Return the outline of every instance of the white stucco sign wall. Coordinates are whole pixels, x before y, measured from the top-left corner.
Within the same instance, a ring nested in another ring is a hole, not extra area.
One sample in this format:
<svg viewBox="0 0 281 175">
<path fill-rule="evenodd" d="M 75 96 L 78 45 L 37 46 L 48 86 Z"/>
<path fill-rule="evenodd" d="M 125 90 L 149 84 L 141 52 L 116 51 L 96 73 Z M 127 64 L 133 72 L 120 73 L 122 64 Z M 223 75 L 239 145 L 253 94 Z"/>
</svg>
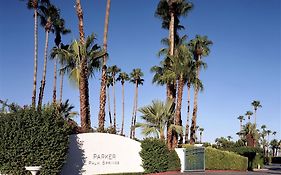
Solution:
<svg viewBox="0 0 281 175">
<path fill-rule="evenodd" d="M 83 133 L 85 134 L 70 135 L 70 142 L 67 160 L 64 166 L 61 175 L 85 175 L 102 174 L 109 173 L 132 172 L 143 172 L 144 170 L 141 165 L 142 163 L 141 157 L 139 155 L 141 148 L 140 143 L 136 141 L 122 136 L 104 133 Z"/>
</svg>

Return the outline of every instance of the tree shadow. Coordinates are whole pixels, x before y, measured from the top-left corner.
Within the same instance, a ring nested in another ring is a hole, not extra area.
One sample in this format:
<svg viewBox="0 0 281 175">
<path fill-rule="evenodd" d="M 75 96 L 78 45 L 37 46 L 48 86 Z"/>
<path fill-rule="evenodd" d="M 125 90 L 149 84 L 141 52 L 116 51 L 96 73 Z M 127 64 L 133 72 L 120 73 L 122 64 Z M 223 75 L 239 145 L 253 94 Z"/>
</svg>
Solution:
<svg viewBox="0 0 281 175">
<path fill-rule="evenodd" d="M 71 174 L 76 175 L 80 175 L 84 172 L 82 169 L 83 166 L 85 162 L 85 156 L 84 151 L 81 147 L 83 143 L 79 139 L 77 136 L 77 134 L 74 134 L 70 136 L 70 139 L 69 148 L 66 161 L 63 167 L 61 175 L 69 175 Z"/>
</svg>

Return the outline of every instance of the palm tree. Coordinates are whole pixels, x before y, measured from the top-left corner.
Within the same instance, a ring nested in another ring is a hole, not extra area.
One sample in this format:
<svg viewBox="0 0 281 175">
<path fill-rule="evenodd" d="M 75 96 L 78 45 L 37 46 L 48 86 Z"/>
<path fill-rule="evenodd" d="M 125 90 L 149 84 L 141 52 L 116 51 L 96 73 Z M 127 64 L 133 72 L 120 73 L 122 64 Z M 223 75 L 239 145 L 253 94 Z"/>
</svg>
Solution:
<svg viewBox="0 0 281 175">
<path fill-rule="evenodd" d="M 246 111 L 245 115 L 249 117 L 248 118 L 249 123 L 250 123 L 250 119 L 253 114 L 253 112 L 251 111 Z"/>
<path fill-rule="evenodd" d="M 59 58 L 65 65 L 62 71 L 69 74 L 69 79 L 79 88 L 80 98 L 80 110 L 81 124 L 82 132 L 88 132 L 91 128 L 89 102 L 88 80 L 93 74 L 96 69 L 100 68 L 101 63 L 100 62 L 100 58 L 102 58 L 106 53 L 102 50 L 100 48 L 97 44 L 94 44 L 95 37 L 93 33 L 92 35 L 88 36 L 84 44 L 76 40 L 74 40 L 67 50 L 60 48 L 54 48 L 52 52 L 52 57 L 54 57 L 57 53 Z M 86 61 L 86 66 L 84 70 L 87 69 L 86 82 L 81 83 L 85 80 L 81 74 L 83 70 L 83 66 L 82 66 L 84 62 L 82 62 L 85 57 Z"/>
<path fill-rule="evenodd" d="M 267 140 L 267 158 L 269 155 L 269 145 L 270 141 L 269 143 L 269 137 L 272 132 L 271 130 L 266 130 L 266 133 L 268 137 Z"/>
<path fill-rule="evenodd" d="M 205 128 L 199 128 L 200 134 L 200 143 L 202 143 L 202 136 L 204 129 Z"/>
<path fill-rule="evenodd" d="M 177 30 L 184 29 L 184 27 L 180 25 L 180 20 L 178 19 L 182 16 L 187 16 L 188 12 L 192 9 L 193 5 L 185 0 L 160 0 L 157 7 L 155 14 L 155 16 L 161 18 L 162 20 L 162 28 L 170 30 L 169 31 L 169 43 L 170 49 L 169 54 L 173 56 L 174 50 L 174 46 L 176 42 L 177 44 L 178 34 Z"/>
<path fill-rule="evenodd" d="M 54 22 L 59 19 L 60 19 L 59 9 L 58 9 L 53 5 L 48 5 L 47 7 L 43 7 L 45 6 L 40 7 L 39 15 L 41 20 L 41 24 L 45 29 L 45 42 L 44 55 L 44 59 L 43 74 L 39 91 L 38 105 L 37 108 L 40 112 L 41 109 L 43 100 L 44 92 L 46 81 L 47 63 L 48 48 L 49 34 L 50 31 L 54 32 Z"/>
<path fill-rule="evenodd" d="M 257 141 L 259 137 L 259 133 L 258 133 L 254 124 L 248 123 L 247 124 L 243 126 L 243 128 L 241 132 L 245 138 L 247 143 L 247 146 L 254 147 L 256 146 L 256 141 Z"/>
<path fill-rule="evenodd" d="M 237 118 L 240 122 L 240 132 L 242 129 L 243 120 L 245 120 L 243 115 L 241 115 Z"/>
<path fill-rule="evenodd" d="M 187 115 L 185 135 L 185 144 L 189 143 L 188 142 L 189 132 L 190 127 L 189 129 L 190 112 L 190 93 L 191 85 L 195 85 L 196 73 L 195 65 L 194 63 L 196 62 L 192 62 L 191 69 L 190 67 L 190 72 L 188 74 L 187 81 L 186 79 L 187 89 Z M 203 89 L 203 86 L 201 82 L 201 89 Z M 197 82 L 200 82 L 200 80 L 197 80 Z"/>
<path fill-rule="evenodd" d="M 272 134 L 275 137 L 276 134 L 278 133 L 275 131 L 272 132 Z M 275 138 L 274 138 L 275 139 Z"/>
<path fill-rule="evenodd" d="M 108 108 L 109 120 L 110 124 L 110 128 L 112 128 L 112 117 L 111 112 L 110 97 L 110 91 L 109 87 L 112 86 L 113 86 L 113 79 L 107 72 L 107 79 L 106 77 L 107 87 L 107 96 L 108 100 L 107 98 Z"/>
<path fill-rule="evenodd" d="M 122 70 L 119 68 L 115 65 L 114 65 L 108 68 L 108 72 L 112 78 L 113 82 L 112 88 L 113 90 L 113 99 L 114 97 L 113 101 L 114 105 L 113 103 L 114 107 L 113 116 L 114 117 L 113 120 L 114 120 L 113 123 L 113 127 L 116 133 L 116 98 L 115 91 L 115 87 L 116 77 L 115 79 L 116 74 L 120 72 Z"/>
<path fill-rule="evenodd" d="M 260 101 L 255 100 L 250 104 L 253 106 L 254 110 L 254 120 L 256 126 L 256 113 L 257 109 L 262 107 L 260 103 Z"/>
<path fill-rule="evenodd" d="M 119 134 L 123 136 L 124 134 L 124 124 L 125 112 L 124 114 L 125 110 L 125 105 L 124 90 L 124 85 L 125 81 L 129 81 L 130 80 L 129 76 L 126 72 L 123 72 L 119 73 L 119 75 L 117 79 L 117 81 L 121 81 L 122 89 L 122 121 L 121 130 L 121 134 Z"/>
<path fill-rule="evenodd" d="M 106 75 L 107 69 L 106 64 L 107 58 L 108 57 L 104 56 L 103 61 L 101 84 L 100 93 L 100 103 L 98 121 L 99 122 L 98 129 L 100 131 L 104 131 L 105 113 L 106 95 Z M 103 44 L 103 48 L 107 53 L 107 37 L 108 31 L 109 17 L 111 0 L 107 0 L 106 10 L 105 21 L 104 29 Z"/>
<path fill-rule="evenodd" d="M 209 46 L 213 44 L 212 41 L 208 40 L 207 36 L 204 36 L 196 35 L 195 39 L 192 39 L 189 44 L 192 53 L 195 61 L 196 67 L 196 74 L 195 86 L 193 111 L 192 118 L 192 122 L 190 130 L 190 143 L 193 144 L 195 143 L 195 128 L 197 119 L 198 101 L 197 103 L 199 88 L 199 83 L 196 82 L 199 78 L 200 67 L 203 65 L 204 65 L 201 59 L 204 57 L 208 56 L 210 52 Z"/>
<path fill-rule="evenodd" d="M 143 84 L 144 80 L 143 78 L 142 80 L 143 75 L 144 75 L 140 68 L 135 68 L 137 69 L 133 69 L 133 70 L 130 74 L 130 82 L 134 83 L 135 85 L 135 93 L 134 98 L 133 113 L 131 122 L 130 137 L 131 138 L 135 138 L 135 131 L 136 119 L 136 115 L 138 107 L 138 86 Z"/>
<path fill-rule="evenodd" d="M 26 4 L 28 9 L 33 9 L 34 11 L 34 64 L 33 81 L 32 99 L 32 107 L 35 108 L 36 106 L 36 96 L 37 80 L 37 76 L 38 58 L 38 7 L 41 6 L 50 5 L 49 0 L 27 0 Z"/>
<path fill-rule="evenodd" d="M 173 120 L 174 110 L 174 105 L 173 101 L 170 100 L 165 103 L 161 101 L 155 100 L 156 101 L 152 101 L 152 104 L 141 108 L 139 110 L 143 115 L 140 117 L 146 122 L 144 123 L 138 123 L 137 122 L 136 127 L 140 127 L 143 129 L 142 132 L 145 136 L 152 134 L 156 135 L 159 139 L 164 140 L 165 138 L 164 133 L 169 121 Z M 170 125 L 169 127 L 173 130 L 174 130 L 178 133 L 182 132 L 181 131 L 181 127 L 176 125 Z"/>
<path fill-rule="evenodd" d="M 65 22 L 63 18 L 60 18 L 54 21 L 54 23 L 55 41 L 54 39 L 56 47 L 59 48 L 61 44 L 61 35 L 64 35 L 71 32 L 70 30 L 65 28 Z M 57 73 L 57 58 L 54 62 L 54 73 L 53 90 L 53 103 L 56 103 L 56 91 Z M 60 103 L 62 103 L 62 88 L 59 89 L 61 89 L 60 99 Z M 62 86 L 62 84 L 63 74 L 61 74 L 61 88 Z"/>
</svg>

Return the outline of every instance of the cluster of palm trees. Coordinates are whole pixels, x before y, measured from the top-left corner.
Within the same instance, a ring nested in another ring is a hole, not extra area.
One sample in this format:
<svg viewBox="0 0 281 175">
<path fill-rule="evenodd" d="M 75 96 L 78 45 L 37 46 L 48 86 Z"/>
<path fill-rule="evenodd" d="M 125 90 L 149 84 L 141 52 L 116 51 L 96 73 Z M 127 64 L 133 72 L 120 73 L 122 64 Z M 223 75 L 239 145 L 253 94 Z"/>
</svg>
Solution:
<svg viewBox="0 0 281 175">
<path fill-rule="evenodd" d="M 83 12 L 80 0 L 76 0 L 75 8 L 78 19 L 79 39 L 73 41 L 68 45 L 61 44 L 61 35 L 71 32 L 65 26 L 63 18 L 61 18 L 59 9 L 51 4 L 49 0 L 27 0 L 28 9 L 34 9 L 34 34 L 35 38 L 34 57 L 34 75 L 32 101 L 32 106 L 36 107 L 37 71 L 37 64 L 38 60 L 37 51 L 38 15 L 46 32 L 43 72 L 38 101 L 37 109 L 40 110 L 42 105 L 46 81 L 49 33 L 54 32 L 56 37 L 55 41 L 55 45 L 50 54 L 52 59 L 54 59 L 54 78 L 53 103 L 57 102 L 56 88 L 57 76 L 57 62 L 61 64 L 60 75 L 68 74 L 71 81 L 78 87 L 80 96 L 80 106 L 81 132 L 87 132 L 92 131 L 90 116 L 89 91 L 88 81 L 96 70 L 102 69 L 101 78 L 99 115 L 98 116 L 98 131 L 105 132 L 105 106 L 110 97 L 108 89 L 112 86 L 114 107 L 113 112 L 113 122 L 110 109 L 110 102 L 108 102 L 109 108 L 109 121 L 114 133 L 117 132 L 115 86 L 116 81 L 120 81 L 122 86 L 122 96 L 123 100 L 122 107 L 123 111 L 121 129 L 120 135 L 124 135 L 124 83 L 129 80 L 135 84 L 135 91 L 133 109 L 131 124 L 130 137 L 134 139 L 136 125 L 138 106 L 138 88 L 143 82 L 142 78 L 143 74 L 140 69 L 134 69 L 130 76 L 124 72 L 119 73 L 121 70 L 116 66 L 107 67 L 107 40 L 110 10 L 110 0 L 107 0 L 103 41 L 103 48 L 95 43 L 95 34 L 86 37 L 84 31 Z M 174 112 L 171 119 L 167 120 L 167 142 L 170 148 L 174 148 L 178 143 L 189 142 L 194 145 L 196 139 L 198 102 L 198 92 L 204 88 L 199 78 L 200 69 L 206 67 L 206 63 L 201 59 L 205 57 L 210 53 L 209 47 L 212 43 L 207 36 L 196 35 L 195 38 L 187 42 L 186 35 L 180 37 L 178 31 L 185 28 L 180 23 L 180 17 L 185 16 L 189 13 L 194 5 L 186 0 L 160 0 L 156 10 L 155 15 L 162 20 L 162 28 L 169 30 L 168 38 L 161 40 L 167 47 L 160 50 L 159 55 L 164 57 L 159 66 L 155 66 L 150 70 L 154 73 L 153 82 L 162 85 L 166 85 L 167 97 L 167 102 L 171 101 Z M 183 90 L 185 86 L 187 87 L 188 99 L 188 108 L 185 134 L 182 128 L 183 123 L 181 117 Z M 190 88 L 194 86 L 194 103 L 193 107 L 191 127 L 190 126 Z M 62 103 L 62 86 L 63 80 L 61 77 L 61 82 L 60 103 Z M 180 133 L 176 128 L 181 128 Z"/>
<path fill-rule="evenodd" d="M 247 142 L 248 146 L 252 146 L 254 147 L 256 146 L 256 142 L 259 138 L 258 137 L 258 133 L 256 130 L 257 123 L 256 122 L 256 115 L 257 109 L 262 107 L 261 102 L 257 100 L 253 100 L 253 101 L 251 104 L 254 110 L 254 113 L 251 111 L 246 111 L 245 116 L 247 116 L 248 120 L 248 124 L 247 122 L 246 125 L 243 125 L 243 120 L 245 120 L 244 116 L 242 115 L 240 115 L 237 119 L 239 120 L 240 124 L 240 130 L 238 133 L 239 136 L 240 134 L 240 138 L 245 137 L 246 137 Z M 253 114 L 254 114 L 254 123 L 251 123 L 251 118 Z"/>
<path fill-rule="evenodd" d="M 171 129 L 167 129 L 167 142 L 169 148 L 173 148 L 184 142 L 194 144 L 196 137 L 195 133 L 196 131 L 198 104 L 198 92 L 204 88 L 199 78 L 200 68 L 206 68 L 206 63 L 203 62 L 202 58 L 208 56 L 210 52 L 209 48 L 212 43 L 207 36 L 196 35 L 194 39 L 192 39 L 188 42 L 186 41 L 187 35 L 180 37 L 178 31 L 185 28 L 180 23 L 180 17 L 188 14 L 193 7 L 192 3 L 185 0 L 160 0 L 160 1 L 156 10 L 155 15 L 162 20 L 162 28 L 169 30 L 169 37 L 162 40 L 162 43 L 168 47 L 160 50 L 158 55 L 164 57 L 159 66 L 155 66 L 150 69 L 154 73 L 153 82 L 162 85 L 166 85 L 166 90 L 167 100 L 172 100 L 175 104 L 175 111 L 174 120 L 167 124 L 173 124 L 178 126 L 182 126 L 181 111 L 182 110 L 183 90 L 185 85 L 187 86 L 188 100 L 188 108 L 185 134 L 182 132 L 178 134 L 178 133 Z M 190 89 L 192 85 L 194 88 L 194 101 L 192 117 L 191 128 L 189 123 L 190 117 Z M 189 129 L 190 131 L 190 139 L 189 136 Z M 171 128 L 168 125 L 167 128 Z"/>
</svg>

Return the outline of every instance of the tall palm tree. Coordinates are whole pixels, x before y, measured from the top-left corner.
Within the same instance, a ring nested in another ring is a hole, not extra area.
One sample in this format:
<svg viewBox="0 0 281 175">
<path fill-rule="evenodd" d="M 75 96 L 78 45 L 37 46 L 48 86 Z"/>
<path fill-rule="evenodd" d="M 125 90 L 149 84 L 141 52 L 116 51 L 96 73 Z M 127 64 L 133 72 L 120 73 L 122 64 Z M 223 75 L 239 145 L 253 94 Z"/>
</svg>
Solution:
<svg viewBox="0 0 281 175">
<path fill-rule="evenodd" d="M 262 104 L 261 106 L 260 101 L 255 100 L 250 104 L 253 106 L 254 110 L 254 120 L 256 126 L 256 113 L 257 109 L 262 107 Z"/>
<path fill-rule="evenodd" d="M 103 131 L 104 130 L 105 114 L 106 95 L 106 74 L 107 70 L 106 64 L 107 58 L 108 57 L 104 56 L 103 61 L 101 84 L 100 93 L 100 103 L 98 121 L 98 129 L 99 131 Z M 106 10 L 105 21 L 104 29 L 103 44 L 103 48 L 107 53 L 107 37 L 108 31 L 109 17 L 111 0 L 107 0 Z"/>
<path fill-rule="evenodd" d="M 253 112 L 251 111 L 246 111 L 245 115 L 248 117 L 248 121 L 250 124 L 250 119 L 253 114 Z"/>
<path fill-rule="evenodd" d="M 118 73 L 122 70 L 115 65 L 112 66 L 108 68 L 108 73 L 110 73 L 111 78 L 112 76 L 113 83 L 112 87 L 113 91 L 113 103 L 114 107 L 113 112 L 113 127 L 115 131 L 113 132 L 116 132 L 116 100 L 115 87 L 116 77 L 115 77 L 117 74 Z"/>
<path fill-rule="evenodd" d="M 199 128 L 200 134 L 200 143 L 202 143 L 202 136 L 204 129 L 205 128 Z"/>
<path fill-rule="evenodd" d="M 81 122 L 82 132 L 87 132 L 91 129 L 90 114 L 89 95 L 88 79 L 87 60 L 86 55 L 81 55 L 81 59 L 80 57 L 81 63 L 81 69 L 79 77 L 79 79 L 82 79 L 79 82 L 80 102 L 80 108 Z M 85 37 L 84 28 L 83 17 L 83 13 L 80 0 L 76 0 L 76 6 L 75 4 L 76 9 L 76 13 L 78 18 L 79 23 L 78 24 L 80 40 L 80 42 L 79 42 L 82 46 L 85 45 Z"/>
<path fill-rule="evenodd" d="M 237 118 L 240 122 L 240 132 L 242 129 L 243 120 L 245 120 L 243 115 L 241 115 Z"/>
<path fill-rule="evenodd" d="M 146 122 L 144 123 L 138 123 L 137 122 L 136 127 L 140 127 L 143 129 L 142 132 L 145 136 L 152 134 L 156 135 L 159 139 L 164 140 L 165 138 L 164 133 L 169 121 L 173 120 L 174 110 L 175 109 L 173 105 L 174 105 L 173 101 L 170 100 L 165 103 L 161 101 L 157 100 L 153 100 L 151 105 L 146 106 L 139 109 L 139 113 L 140 111 L 142 113 L 141 118 Z M 181 127 L 180 127 L 176 125 L 170 125 L 169 127 L 179 133 L 181 132 Z"/>
<path fill-rule="evenodd" d="M 124 91 L 124 87 L 125 81 L 129 81 L 130 80 L 129 76 L 126 72 L 123 72 L 119 73 L 119 75 L 117 79 L 117 81 L 120 81 L 122 86 L 122 121 L 121 130 L 121 134 L 119 134 L 123 136 L 124 134 L 124 126 L 125 110 L 125 102 Z"/>
<path fill-rule="evenodd" d="M 83 45 L 80 41 L 74 40 L 67 50 L 60 48 L 54 48 L 52 52 L 52 57 L 55 57 L 56 54 L 58 54 L 59 59 L 63 59 L 63 61 L 59 61 L 65 63 L 64 68 L 61 70 L 69 74 L 69 79 L 79 88 L 80 98 L 80 110 L 81 126 L 82 132 L 87 132 L 91 129 L 90 114 L 85 112 L 89 112 L 89 104 L 83 100 L 89 99 L 89 91 L 84 92 L 86 87 L 87 91 L 88 89 L 88 80 L 93 74 L 95 70 L 100 68 L 101 63 L 100 60 L 106 53 L 96 44 L 94 44 L 95 37 L 93 33 L 92 35 L 88 36 L 84 44 Z M 87 87 L 84 82 L 81 82 L 86 80 L 81 76 L 81 72 L 86 69 L 87 70 L 86 81 Z M 84 64 L 83 59 L 86 58 L 86 62 L 85 69 L 82 65 Z M 87 95 L 86 97 L 82 95 Z M 83 106 L 87 104 L 88 106 Z"/>
<path fill-rule="evenodd" d="M 110 128 L 112 128 L 112 118 L 111 111 L 111 107 L 110 103 L 111 105 L 110 98 L 110 86 L 113 86 L 113 79 L 107 72 L 107 79 L 106 77 L 107 87 L 107 98 L 108 108 L 109 120 L 110 124 Z"/>
<path fill-rule="evenodd" d="M 65 22 L 63 18 L 59 18 L 54 21 L 54 25 L 55 39 L 55 44 L 57 48 L 59 48 L 61 44 L 61 35 L 64 35 L 71 32 L 70 29 L 65 28 Z M 56 103 L 56 99 L 57 99 L 56 95 L 56 91 L 57 75 L 57 58 L 54 62 L 54 72 L 53 89 L 53 103 Z M 62 75 L 61 73 L 61 87 L 62 85 L 63 73 Z M 61 104 L 62 100 L 60 97 L 60 102 Z M 62 94 L 59 95 L 62 97 Z"/>
<path fill-rule="evenodd" d="M 187 16 L 188 12 L 192 9 L 193 5 L 189 2 L 185 0 L 160 0 L 157 7 L 155 14 L 155 16 L 160 18 L 162 21 L 162 28 L 170 30 L 169 31 L 169 43 L 170 49 L 169 54 L 173 56 L 174 51 L 174 47 L 178 40 L 178 30 L 184 29 L 184 28 L 181 24 L 180 26 L 180 22 L 179 18 L 182 16 Z"/>
<path fill-rule="evenodd" d="M 36 96 L 37 80 L 37 76 L 38 58 L 38 7 L 41 6 L 48 5 L 50 4 L 49 0 L 27 0 L 26 4 L 28 9 L 33 9 L 34 11 L 34 65 L 33 78 L 33 82 L 32 99 L 32 107 L 35 108 L 36 106 Z"/>
<path fill-rule="evenodd" d="M 208 56 L 210 52 L 209 46 L 213 44 L 211 40 L 209 40 L 207 36 L 204 36 L 196 35 L 195 38 L 190 41 L 189 45 L 195 61 L 196 67 L 196 81 L 198 81 L 199 77 L 200 67 L 202 67 L 202 58 Z M 198 97 L 199 87 L 198 83 L 195 82 L 194 102 L 193 108 L 192 121 L 190 131 L 190 143 L 193 144 L 195 143 L 195 128 L 197 119 L 198 101 L 197 103 Z"/>
<path fill-rule="evenodd" d="M 267 138 L 267 158 L 269 155 L 269 145 L 270 141 L 269 143 L 269 137 L 272 132 L 271 130 L 266 130 Z"/>
<path fill-rule="evenodd" d="M 145 80 L 141 78 L 144 76 L 144 75 L 140 68 L 135 68 L 137 69 L 133 69 L 133 70 L 130 74 L 130 82 L 134 83 L 135 85 L 135 93 L 134 98 L 133 113 L 131 122 L 130 137 L 131 138 L 135 138 L 135 131 L 136 119 L 136 115 L 138 107 L 138 89 L 139 85 L 142 85 L 144 81 Z"/>
<path fill-rule="evenodd" d="M 247 124 L 243 126 L 243 128 L 241 132 L 243 136 L 244 137 L 245 137 L 247 144 L 247 146 L 254 147 L 256 146 L 256 142 L 259 138 L 259 134 L 256 129 L 255 125 L 250 123 L 247 123 Z"/>
<path fill-rule="evenodd" d="M 186 79 L 187 91 L 187 117 L 186 121 L 185 136 L 185 144 L 187 144 L 189 139 L 188 140 L 189 134 L 189 128 L 190 130 L 189 126 L 190 120 L 189 122 L 190 118 L 190 93 L 191 85 L 195 85 L 195 84 L 196 76 L 196 71 L 195 62 L 192 62 L 192 65 L 190 67 L 190 72 L 188 74 L 187 81 Z M 203 89 L 203 86 L 201 82 L 201 89 Z M 198 80 L 196 82 L 200 83 L 200 80 Z"/>
<path fill-rule="evenodd" d="M 36 109 L 41 110 L 43 100 L 44 92 L 46 81 L 47 63 L 48 48 L 49 34 L 50 31 L 54 32 L 54 25 L 55 21 L 60 19 L 59 9 L 58 9 L 53 5 L 48 5 L 47 7 L 43 7 L 45 6 L 40 7 L 40 11 L 39 13 L 41 21 L 41 25 L 45 28 L 45 42 L 44 55 L 44 59 L 43 74 L 39 91 L 38 105 Z"/>
</svg>

